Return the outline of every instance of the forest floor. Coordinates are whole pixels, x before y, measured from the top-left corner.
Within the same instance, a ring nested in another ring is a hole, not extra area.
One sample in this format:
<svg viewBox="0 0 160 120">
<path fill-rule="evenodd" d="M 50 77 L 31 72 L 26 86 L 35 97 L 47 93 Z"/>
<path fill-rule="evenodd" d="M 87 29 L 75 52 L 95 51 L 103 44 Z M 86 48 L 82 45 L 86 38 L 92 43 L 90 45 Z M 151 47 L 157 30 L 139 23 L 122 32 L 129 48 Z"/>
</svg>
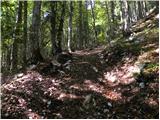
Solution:
<svg viewBox="0 0 160 120">
<path fill-rule="evenodd" d="M 20 73 L 13 76 L 6 77 L 3 81 L 7 81 L 1 86 L 2 93 L 1 97 L 2 101 L 2 118 L 68 118 L 68 119 L 75 118 L 111 118 L 115 119 L 119 118 L 124 119 L 131 118 L 135 119 L 138 118 L 140 119 L 159 118 L 159 77 L 158 79 L 159 71 L 159 47 L 158 49 L 159 36 L 158 19 L 154 15 L 150 19 L 136 23 L 132 28 L 136 31 L 135 34 L 127 38 L 120 37 L 113 43 L 111 48 L 100 46 L 94 49 L 88 49 L 72 52 L 74 60 L 70 65 L 68 71 L 63 71 L 55 75 L 45 75 L 45 76 L 34 70 L 29 70 L 24 73 Z"/>
</svg>

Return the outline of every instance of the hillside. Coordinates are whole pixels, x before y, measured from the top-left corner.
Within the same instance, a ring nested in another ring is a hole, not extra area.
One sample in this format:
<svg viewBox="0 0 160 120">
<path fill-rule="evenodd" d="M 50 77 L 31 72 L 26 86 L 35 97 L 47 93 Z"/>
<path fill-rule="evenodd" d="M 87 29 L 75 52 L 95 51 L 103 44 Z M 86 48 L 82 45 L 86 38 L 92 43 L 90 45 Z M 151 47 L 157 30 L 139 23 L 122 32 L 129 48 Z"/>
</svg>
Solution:
<svg viewBox="0 0 160 120">
<path fill-rule="evenodd" d="M 124 37 L 121 35 L 114 39 L 112 43 L 112 47 L 102 45 L 92 49 L 77 50 L 72 53 L 73 60 L 67 63 L 62 69 L 58 69 L 55 73 L 51 72 L 47 62 L 40 63 L 36 66 L 30 66 L 27 70 L 11 76 L 2 76 L 2 83 L 1 89 L 2 93 L 1 97 L 2 109 L 2 118 L 13 118 L 17 119 L 19 118 L 26 119 L 31 118 L 35 119 L 40 118 L 40 119 L 61 118 L 70 119 L 75 118 L 117 119 L 135 119 L 139 118 L 144 119 L 159 119 L 159 45 L 159 40 L 158 15 L 153 13 L 149 15 L 149 18 L 137 21 L 131 28 L 133 33 L 128 37 Z"/>
</svg>

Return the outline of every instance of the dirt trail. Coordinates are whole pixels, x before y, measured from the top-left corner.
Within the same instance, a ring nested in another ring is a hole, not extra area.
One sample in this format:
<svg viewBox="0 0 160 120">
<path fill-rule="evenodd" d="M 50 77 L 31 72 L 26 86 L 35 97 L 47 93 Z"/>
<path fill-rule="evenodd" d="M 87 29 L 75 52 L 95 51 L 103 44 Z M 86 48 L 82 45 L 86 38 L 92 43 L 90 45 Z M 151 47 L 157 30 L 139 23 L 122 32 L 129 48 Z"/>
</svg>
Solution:
<svg viewBox="0 0 160 120">
<path fill-rule="evenodd" d="M 105 61 L 103 52 L 105 47 L 102 47 L 91 50 L 87 50 L 77 51 L 73 54 L 75 61 L 71 65 L 71 71 L 66 75 L 59 75 L 55 77 L 43 76 L 35 71 L 29 71 L 25 74 L 19 75 L 18 74 L 14 81 L 9 84 L 3 86 L 2 89 L 3 93 L 2 98 L 4 97 L 2 104 L 2 112 L 3 118 L 157 118 L 158 114 L 157 108 L 158 104 L 158 82 L 153 82 L 142 88 L 136 83 L 134 78 L 128 75 L 134 68 L 134 67 L 126 56 L 127 62 L 120 64 L 118 68 L 113 67 L 109 68 Z"/>
<path fill-rule="evenodd" d="M 132 39 L 128 38 L 128 42 L 126 39 L 118 42 L 112 49 L 107 49 L 103 46 L 91 50 L 87 49 L 73 52 L 73 62 L 68 66 L 68 70 L 60 72 L 58 75 L 52 76 L 45 76 L 34 70 L 30 70 L 25 73 L 21 73 L 9 78 L 10 82 L 2 85 L 2 118 L 49 118 L 69 118 L 67 119 L 76 118 L 104 118 L 108 119 L 111 118 L 115 119 L 119 118 L 123 119 L 134 118 L 132 119 L 140 118 L 153 119 L 159 117 L 159 82 L 158 77 L 159 71 L 157 66 L 159 57 L 158 50 L 158 38 L 157 29 L 153 28 L 146 32 L 137 33 Z M 149 68 L 149 75 L 146 71 L 145 76 L 140 76 L 140 67 L 144 65 L 147 61 L 153 70 Z M 139 83 L 138 80 L 142 80 Z"/>
</svg>

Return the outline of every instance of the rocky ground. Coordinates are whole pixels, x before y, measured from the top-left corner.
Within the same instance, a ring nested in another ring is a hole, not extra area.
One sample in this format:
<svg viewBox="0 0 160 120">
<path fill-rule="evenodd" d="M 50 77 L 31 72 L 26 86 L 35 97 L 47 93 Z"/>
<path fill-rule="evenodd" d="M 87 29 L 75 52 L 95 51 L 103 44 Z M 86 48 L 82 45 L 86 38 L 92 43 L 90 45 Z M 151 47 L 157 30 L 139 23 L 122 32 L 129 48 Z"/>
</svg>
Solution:
<svg viewBox="0 0 160 120">
<path fill-rule="evenodd" d="M 68 64 L 64 69 L 55 74 L 49 74 L 45 75 L 36 70 L 30 69 L 22 73 L 17 74 L 13 76 L 2 76 L 3 85 L 1 87 L 2 118 L 47 118 L 69 118 L 67 119 L 76 118 L 109 118 L 118 119 L 116 118 L 125 119 L 130 118 L 137 119 L 135 118 L 144 119 L 159 119 L 159 77 L 158 79 L 159 72 L 159 50 L 158 46 L 159 42 L 157 20 L 158 20 L 156 16 L 152 16 L 152 19 L 141 21 L 134 26 L 133 28 L 136 32 L 131 36 L 127 38 L 122 37 L 118 39 L 113 43 L 111 48 L 100 46 L 94 49 L 88 49 L 76 51 L 72 53 L 73 57 L 73 61 Z M 137 31 L 136 29 L 141 29 Z"/>
</svg>

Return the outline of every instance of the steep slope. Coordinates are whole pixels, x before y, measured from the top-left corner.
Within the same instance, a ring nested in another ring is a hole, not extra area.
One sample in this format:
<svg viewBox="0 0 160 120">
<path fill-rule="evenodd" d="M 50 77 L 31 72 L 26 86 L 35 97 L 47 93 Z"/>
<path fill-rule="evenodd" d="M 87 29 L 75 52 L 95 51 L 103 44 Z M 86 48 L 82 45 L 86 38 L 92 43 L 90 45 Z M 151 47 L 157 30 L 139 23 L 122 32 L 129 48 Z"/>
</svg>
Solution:
<svg viewBox="0 0 160 120">
<path fill-rule="evenodd" d="M 36 70 L 29 70 L 24 73 L 17 74 L 13 77 L 9 78 L 8 82 L 4 83 L 1 87 L 2 93 L 1 97 L 2 99 L 2 118 L 74 118 L 135 118 L 133 119 L 140 118 L 158 118 L 159 114 L 158 107 L 159 109 L 159 101 L 158 97 L 159 93 L 159 82 L 158 78 L 159 70 L 159 53 L 158 42 L 159 38 L 158 35 L 159 31 L 158 24 L 158 19 L 155 14 L 148 19 L 138 22 L 133 26 L 134 32 L 129 38 L 116 38 L 112 48 L 107 48 L 104 46 L 100 46 L 92 50 L 86 49 L 87 50 L 76 51 L 72 53 L 73 57 L 73 61 L 69 63 L 64 68 L 59 70 L 55 75 L 51 74 L 44 75 Z"/>
</svg>

